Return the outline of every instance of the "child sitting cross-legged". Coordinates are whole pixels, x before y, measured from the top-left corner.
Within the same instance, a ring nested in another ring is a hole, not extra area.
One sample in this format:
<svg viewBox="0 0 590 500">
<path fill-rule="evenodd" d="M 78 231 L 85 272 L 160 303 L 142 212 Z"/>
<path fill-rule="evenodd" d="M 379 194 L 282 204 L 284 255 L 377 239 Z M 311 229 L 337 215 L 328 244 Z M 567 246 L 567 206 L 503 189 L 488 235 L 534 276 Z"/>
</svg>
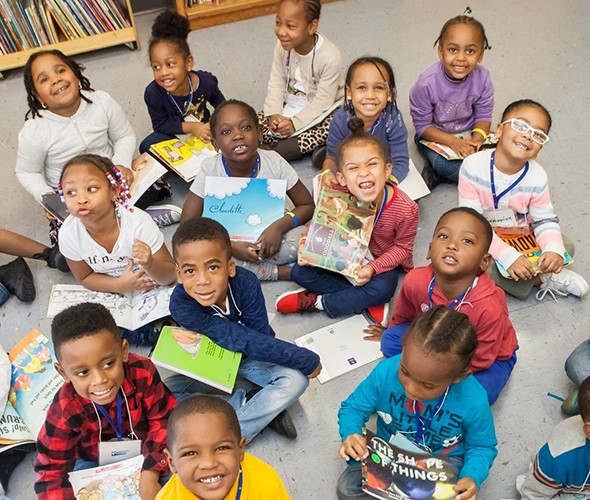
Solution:
<svg viewBox="0 0 590 500">
<path fill-rule="evenodd" d="M 396 299 L 390 328 L 381 334 L 382 329 L 377 325 L 370 325 L 365 331 L 369 340 L 381 340 L 381 350 L 387 358 L 402 353 L 402 339 L 411 321 L 427 309 L 440 305 L 465 313 L 475 327 L 478 339 L 478 347 L 472 359 L 471 368 L 475 377 L 486 390 L 490 404 L 495 402 L 508 379 L 516 362 L 517 336 L 509 317 L 505 294 L 487 275 L 486 270 L 490 263 L 489 247 L 492 239 L 492 229 L 489 223 L 481 214 L 470 208 L 462 207 L 449 210 L 439 219 L 429 246 L 428 257 L 433 262 L 428 266 L 417 268 L 409 272 Z"/>
<path fill-rule="evenodd" d="M 209 218 L 196 218 L 183 223 L 173 236 L 172 245 L 177 268 L 178 283 L 170 299 L 170 311 L 175 321 L 192 332 L 185 332 L 184 344 L 195 340 L 189 337 L 194 331 L 206 336 L 225 349 L 244 354 L 238 372 L 238 381 L 230 402 L 236 410 L 243 433 L 249 443 L 267 425 L 288 438 L 296 438 L 297 432 L 286 410 L 307 388 L 309 379 L 317 377 L 321 370 L 319 356 L 309 350 L 276 338 L 269 323 L 261 286 L 254 273 L 236 265 L 233 259 L 229 234 L 221 224 Z M 180 399 L 186 399 L 186 395 L 213 391 L 210 387 L 181 375 L 174 375 L 165 382 Z"/>
<path fill-rule="evenodd" d="M 101 453 L 106 442 L 118 438 L 141 440 L 139 451 L 144 459 L 139 485 L 141 499 L 154 499 L 169 471 L 164 452 L 167 422 L 170 413 L 176 405 L 176 400 L 162 381 L 153 363 L 147 358 L 129 353 L 127 340 L 120 338 L 118 329 L 112 316 L 103 305 L 92 303 L 82 303 L 64 310 L 53 319 L 51 333 L 57 359 L 56 368 L 65 381 L 47 412 L 46 419 L 37 439 L 38 454 L 34 466 L 36 473 L 35 490 L 39 499 L 74 499 L 74 494 L 68 478 L 68 472 L 98 466 Z M 122 415 L 121 428 L 118 423 L 117 413 Z M 115 428 L 110 422 L 117 423 Z"/>
<path fill-rule="evenodd" d="M 235 411 L 229 403 L 220 398 L 213 396 L 202 395 L 190 398 L 180 403 L 172 413 L 168 423 L 167 446 L 165 450 L 173 475 L 157 496 L 157 500 L 198 499 L 231 499 L 238 498 L 262 500 L 286 500 L 290 498 L 280 477 L 272 467 L 249 453 L 245 453 L 246 437 L 242 436 L 239 422 Z"/>
</svg>

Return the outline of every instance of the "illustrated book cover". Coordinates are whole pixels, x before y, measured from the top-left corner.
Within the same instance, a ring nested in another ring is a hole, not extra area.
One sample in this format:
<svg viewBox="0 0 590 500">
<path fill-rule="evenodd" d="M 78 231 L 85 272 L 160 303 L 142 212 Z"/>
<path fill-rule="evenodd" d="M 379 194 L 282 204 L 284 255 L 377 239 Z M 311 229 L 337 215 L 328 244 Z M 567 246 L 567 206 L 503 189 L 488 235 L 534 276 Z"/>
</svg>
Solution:
<svg viewBox="0 0 590 500">
<path fill-rule="evenodd" d="M 175 172 L 187 182 L 193 181 L 200 169 L 205 158 L 218 154 L 207 145 L 200 150 L 196 149 L 196 145 L 190 146 L 179 139 L 172 139 L 153 144 L 150 148 L 150 152 L 164 164 Z M 197 139 L 195 137 L 195 145 Z"/>
<path fill-rule="evenodd" d="M 439 154 L 448 160 L 461 160 L 464 159 L 457 155 L 453 149 L 445 145 L 433 141 L 429 141 L 422 139 L 420 143 Z M 498 140 L 494 134 L 488 134 L 487 138 L 483 142 L 479 150 L 495 148 Z M 472 135 L 468 132 L 464 132 L 459 134 L 454 134 L 458 137 L 466 137 Z"/>
</svg>

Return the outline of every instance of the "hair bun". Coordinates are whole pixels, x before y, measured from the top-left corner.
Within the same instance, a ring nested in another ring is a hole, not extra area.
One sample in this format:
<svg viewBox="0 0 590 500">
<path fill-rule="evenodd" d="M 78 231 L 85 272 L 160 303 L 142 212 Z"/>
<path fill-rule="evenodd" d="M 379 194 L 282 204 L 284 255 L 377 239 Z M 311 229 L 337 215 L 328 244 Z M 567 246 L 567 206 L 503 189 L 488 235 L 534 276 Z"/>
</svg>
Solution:
<svg viewBox="0 0 590 500">
<path fill-rule="evenodd" d="M 168 10 L 158 15 L 152 26 L 152 37 L 155 39 L 178 38 L 186 40 L 190 31 L 189 23 L 188 19 L 171 10 Z"/>
<path fill-rule="evenodd" d="M 354 117 L 347 122 L 347 125 L 353 136 L 361 136 L 365 134 L 364 129 L 364 122 L 360 118 Z"/>
</svg>

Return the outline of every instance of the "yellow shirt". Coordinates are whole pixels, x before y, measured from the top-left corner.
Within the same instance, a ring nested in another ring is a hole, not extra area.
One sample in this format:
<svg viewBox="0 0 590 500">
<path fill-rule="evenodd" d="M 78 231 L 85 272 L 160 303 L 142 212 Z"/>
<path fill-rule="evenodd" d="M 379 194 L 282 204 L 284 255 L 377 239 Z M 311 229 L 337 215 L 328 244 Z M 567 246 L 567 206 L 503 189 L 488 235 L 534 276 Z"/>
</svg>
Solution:
<svg viewBox="0 0 590 500">
<path fill-rule="evenodd" d="M 243 480 L 241 500 L 291 500 L 280 477 L 274 468 L 252 455 L 246 453 L 244 459 L 241 463 L 243 474 Z M 182 484 L 177 474 L 173 474 L 171 478 L 158 494 L 155 500 L 199 500 L 197 496 L 195 495 Z M 223 500 L 235 500 L 237 491 L 237 479 L 225 499 Z"/>
</svg>

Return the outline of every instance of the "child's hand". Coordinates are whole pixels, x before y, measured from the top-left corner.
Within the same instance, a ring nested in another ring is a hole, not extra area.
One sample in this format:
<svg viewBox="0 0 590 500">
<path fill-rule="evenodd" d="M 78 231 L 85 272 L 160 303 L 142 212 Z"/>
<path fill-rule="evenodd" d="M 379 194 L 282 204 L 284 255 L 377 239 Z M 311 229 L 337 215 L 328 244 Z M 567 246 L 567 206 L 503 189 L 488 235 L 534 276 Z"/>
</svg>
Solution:
<svg viewBox="0 0 590 500">
<path fill-rule="evenodd" d="M 301 266 L 304 266 L 309 265 L 309 261 L 305 258 L 304 258 L 302 253 L 305 246 L 305 243 L 307 239 L 307 234 L 304 234 L 300 239 L 299 243 L 298 252 L 297 264 Z"/>
<path fill-rule="evenodd" d="M 367 264 L 360 267 L 356 272 L 357 277 L 353 280 L 359 287 L 365 284 L 375 275 L 375 271 L 373 267 Z"/>
<path fill-rule="evenodd" d="M 329 187 L 337 182 L 335 174 L 330 170 L 324 170 L 321 174 L 320 180 L 321 182 L 321 186 Z"/>
<path fill-rule="evenodd" d="M 159 475 L 156 471 L 148 470 L 144 470 L 140 473 L 139 486 L 139 493 L 141 500 L 154 500 L 156 496 L 161 489 L 159 482 Z"/>
<path fill-rule="evenodd" d="M 182 344 L 192 344 L 196 343 L 201 339 L 201 335 L 195 332 L 181 328 L 174 327 L 170 330 L 172 330 L 172 335 L 175 341 Z"/>
<path fill-rule="evenodd" d="M 478 489 L 476 484 L 472 478 L 468 477 L 464 477 L 459 480 L 455 486 L 453 486 L 453 490 L 461 494 L 455 496 L 456 500 L 475 500 L 477 497 Z"/>
<path fill-rule="evenodd" d="M 281 122 L 284 118 L 282 115 L 278 114 L 274 114 L 274 115 L 269 116 L 268 120 L 269 122 L 269 126 L 270 130 L 274 133 L 278 133 L 278 128 Z"/>
<path fill-rule="evenodd" d="M 129 187 L 131 186 L 134 180 L 134 174 L 132 170 L 128 168 L 121 165 L 116 166 L 119 171 Z"/>
<path fill-rule="evenodd" d="M 129 260 L 124 272 L 118 277 L 119 290 L 121 293 L 125 293 L 133 291 L 149 291 L 157 286 L 156 282 L 151 278 L 141 269 L 135 271 L 133 270 L 134 264 L 132 260 Z"/>
<path fill-rule="evenodd" d="M 564 259 L 558 254 L 554 252 L 549 251 L 542 253 L 538 260 L 538 264 L 541 272 L 544 273 L 560 273 L 564 266 Z"/>
<path fill-rule="evenodd" d="M 322 369 L 321 361 L 316 368 L 311 374 L 307 375 L 308 380 L 309 379 L 313 379 L 317 377 L 320 373 Z"/>
<path fill-rule="evenodd" d="M 193 135 L 201 140 L 206 143 L 211 143 L 211 136 L 210 125 L 209 123 L 195 122 L 188 122 L 190 131 Z"/>
<path fill-rule="evenodd" d="M 257 263 L 260 259 L 258 249 L 255 245 L 245 242 L 232 242 L 232 255 L 236 258 L 243 261 L 248 262 Z"/>
<path fill-rule="evenodd" d="M 365 437 L 359 434 L 351 434 L 342 443 L 339 450 L 339 454 L 345 461 L 349 461 L 351 458 L 355 460 L 362 460 L 368 456 L 368 451 Z"/>
<path fill-rule="evenodd" d="M 283 118 L 278 125 L 277 130 L 280 134 L 283 139 L 289 137 L 295 133 L 295 128 L 293 123 L 290 118 L 283 117 Z"/>
<path fill-rule="evenodd" d="M 262 233 L 255 244 L 259 250 L 259 257 L 262 259 L 266 259 L 271 257 L 279 251 L 283 235 L 278 225 L 274 223 L 267 228 Z"/>
<path fill-rule="evenodd" d="M 535 271 L 531 262 L 525 257 L 521 255 L 508 269 L 508 271 L 512 278 L 516 281 L 522 279 L 526 280 L 531 279 L 535 276 Z"/>
<path fill-rule="evenodd" d="M 135 238 L 134 239 L 134 243 L 132 249 L 132 255 L 134 262 L 140 266 L 148 272 L 153 262 L 153 258 L 152 254 L 151 249 L 147 244 Z"/>
<path fill-rule="evenodd" d="M 380 342 L 382 335 L 386 328 L 379 324 L 369 324 L 363 331 L 365 335 L 363 340 Z"/>
<path fill-rule="evenodd" d="M 454 137 L 450 141 L 449 145 L 457 155 L 461 158 L 465 158 L 475 152 L 479 146 L 476 142 L 471 140 L 467 138 L 463 139 L 458 137 Z"/>
</svg>

